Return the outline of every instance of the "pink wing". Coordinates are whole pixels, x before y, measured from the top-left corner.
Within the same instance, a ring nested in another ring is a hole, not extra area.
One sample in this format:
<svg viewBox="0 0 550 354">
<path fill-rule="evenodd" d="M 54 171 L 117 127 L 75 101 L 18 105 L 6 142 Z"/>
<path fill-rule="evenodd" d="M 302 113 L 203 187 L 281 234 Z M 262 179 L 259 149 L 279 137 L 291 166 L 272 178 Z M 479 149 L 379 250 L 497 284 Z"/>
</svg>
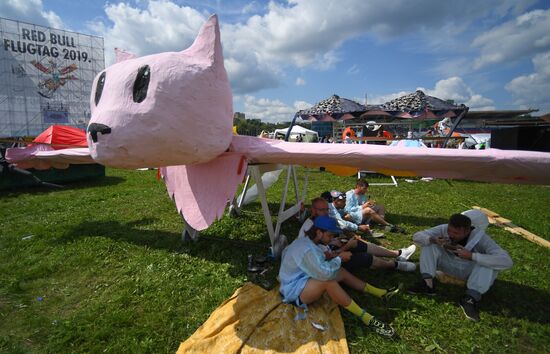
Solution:
<svg viewBox="0 0 550 354">
<path fill-rule="evenodd" d="M 238 185 L 242 182 L 246 169 L 246 161 L 242 154 L 232 153 L 225 153 L 210 162 L 200 164 L 173 166 L 162 168 L 161 173 L 165 181 L 169 195 L 174 199 L 178 210 L 187 223 L 196 230 L 202 230 L 206 228 L 223 215 L 226 206 L 235 194 Z"/>
<path fill-rule="evenodd" d="M 20 168 L 26 169 L 33 168 L 41 170 L 48 169 L 52 167 L 62 169 L 66 168 L 71 164 L 92 164 L 96 162 L 91 158 L 89 148 L 71 148 L 58 150 L 54 150 L 51 146 L 42 144 L 37 144 L 29 147 L 21 148 L 11 148 L 6 150 L 6 160 Z"/>
<path fill-rule="evenodd" d="M 420 176 L 515 184 L 550 184 L 550 153 L 527 151 L 503 150 L 496 149 L 478 150 L 410 148 L 359 144 L 330 144 L 296 143 L 242 136 L 234 136 L 230 151 L 241 153 L 246 156 L 249 163 L 273 163 L 322 166 L 333 165 L 349 166 L 396 176 Z"/>
</svg>

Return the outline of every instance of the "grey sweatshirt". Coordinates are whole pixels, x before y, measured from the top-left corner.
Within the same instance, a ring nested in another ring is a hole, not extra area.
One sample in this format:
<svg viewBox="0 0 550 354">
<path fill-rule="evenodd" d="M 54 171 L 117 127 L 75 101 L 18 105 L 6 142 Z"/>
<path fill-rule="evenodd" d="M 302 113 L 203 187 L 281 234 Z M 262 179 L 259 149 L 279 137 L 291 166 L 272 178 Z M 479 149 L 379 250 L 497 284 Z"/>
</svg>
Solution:
<svg viewBox="0 0 550 354">
<path fill-rule="evenodd" d="M 469 238 L 475 237 L 479 239 L 472 249 L 472 261 L 476 262 L 483 266 L 497 270 L 503 270 L 511 268 L 513 264 L 512 260 L 507 252 L 503 249 L 493 240 L 486 234 L 484 229 L 482 230 L 478 228 L 473 230 Z M 431 244 L 430 240 L 441 236 L 450 242 L 450 239 L 447 232 L 448 226 L 446 223 L 432 228 L 418 232 L 413 235 L 413 241 L 422 246 L 426 246 Z"/>
</svg>

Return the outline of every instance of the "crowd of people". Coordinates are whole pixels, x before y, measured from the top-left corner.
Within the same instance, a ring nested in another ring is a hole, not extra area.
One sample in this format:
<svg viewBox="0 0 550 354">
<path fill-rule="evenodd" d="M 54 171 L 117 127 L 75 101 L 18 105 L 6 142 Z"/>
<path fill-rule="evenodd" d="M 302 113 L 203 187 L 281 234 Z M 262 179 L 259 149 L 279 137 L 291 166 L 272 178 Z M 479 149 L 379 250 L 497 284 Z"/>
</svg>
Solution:
<svg viewBox="0 0 550 354">
<path fill-rule="evenodd" d="M 397 334 L 390 324 L 378 319 L 357 304 L 341 285 L 372 295 L 386 301 L 403 291 L 402 283 L 386 290 L 369 284 L 355 275 L 359 269 L 388 269 L 404 272 L 415 272 L 418 266 L 409 260 L 417 249 L 417 245 L 421 247 L 419 266 L 421 279 L 406 291 L 411 294 L 432 296 L 436 294 L 437 273 L 463 281 L 467 289 L 459 304 L 467 318 L 474 321 L 480 321 L 478 304 L 483 294 L 487 292 L 495 280 L 499 272 L 513 267 L 511 258 L 486 232 L 489 220 L 480 210 L 469 210 L 459 214 L 453 214 L 447 223 L 413 234 L 414 243 L 407 247 L 399 249 L 388 249 L 365 240 L 360 234 L 374 237 L 376 228 L 389 232 L 405 234 L 404 228 L 386 221 L 384 206 L 370 199 L 368 195 L 369 183 L 359 178 L 354 188 L 344 193 L 336 190 L 324 193 L 311 201 L 311 214 L 304 222 L 296 239 L 283 251 L 279 278 L 281 284 L 280 291 L 284 302 L 304 308 L 317 300 L 325 293 L 336 303 L 359 318 L 367 327 L 383 337 L 392 338 Z"/>
</svg>

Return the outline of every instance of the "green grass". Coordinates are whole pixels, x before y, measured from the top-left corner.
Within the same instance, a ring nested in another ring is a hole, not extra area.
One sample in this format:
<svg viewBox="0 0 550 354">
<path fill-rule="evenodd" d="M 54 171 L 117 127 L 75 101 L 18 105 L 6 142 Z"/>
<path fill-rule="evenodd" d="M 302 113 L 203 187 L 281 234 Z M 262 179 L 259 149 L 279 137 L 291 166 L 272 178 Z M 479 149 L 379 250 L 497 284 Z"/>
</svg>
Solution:
<svg viewBox="0 0 550 354">
<path fill-rule="evenodd" d="M 162 183 L 155 179 L 156 171 L 127 171 L 108 169 L 106 178 L 93 182 L 70 184 L 65 190 L 27 189 L 1 194 L 0 200 L 0 351 L 8 353 L 123 352 L 171 353 L 204 322 L 216 307 L 246 281 L 246 255 L 264 253 L 269 243 L 258 202 L 246 207 L 242 217 L 233 219 L 226 216 L 203 233 L 205 237 L 195 244 L 181 242 L 182 222 Z M 547 352 L 550 344 L 550 251 L 491 225 L 488 231 L 498 243 L 508 250 L 515 263 L 512 269 L 501 274 L 481 305 L 482 322 L 474 324 L 466 320 L 456 302 L 463 290 L 455 286 L 440 286 L 440 294 L 435 299 L 402 295 L 386 309 L 378 299 L 351 291 L 357 302 L 376 315 L 394 324 L 400 336 L 399 340 L 387 341 L 365 330 L 357 319 L 342 310 L 350 350 L 355 353 L 374 352 L 511 352 Z M 399 187 L 371 187 L 371 197 L 387 206 L 389 221 L 403 225 L 409 232 L 407 236 L 392 234 L 376 242 L 396 249 L 411 243 L 411 233 L 445 222 L 449 215 L 477 205 L 491 209 L 541 237 L 550 239 L 550 188 L 538 186 L 518 186 L 438 180 L 411 184 L 400 181 Z M 354 185 L 354 177 L 344 178 L 313 170 L 309 177 L 308 200 L 328 189 L 348 190 Z M 418 280 L 418 274 L 406 274 L 387 271 L 365 271 L 359 275 L 376 285 L 389 286 L 401 281 L 409 286 Z M 271 211 L 277 212 L 284 177 L 268 193 Z M 283 233 L 292 240 L 301 224 L 293 219 L 283 225 Z M 418 252 L 412 259 L 418 262 Z"/>
</svg>

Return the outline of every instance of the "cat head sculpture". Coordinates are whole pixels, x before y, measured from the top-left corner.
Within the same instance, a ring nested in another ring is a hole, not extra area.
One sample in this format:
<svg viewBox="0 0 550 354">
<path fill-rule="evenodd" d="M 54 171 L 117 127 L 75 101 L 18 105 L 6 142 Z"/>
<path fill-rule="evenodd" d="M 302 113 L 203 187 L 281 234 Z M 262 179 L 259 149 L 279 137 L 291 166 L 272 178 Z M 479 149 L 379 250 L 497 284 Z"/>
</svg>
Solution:
<svg viewBox="0 0 550 354">
<path fill-rule="evenodd" d="M 93 159 L 104 165 L 122 168 L 132 168 L 195 164 L 210 161 L 227 150 L 232 138 L 233 111 L 231 90 L 223 63 L 223 58 L 218 20 L 214 14 L 203 26 L 191 47 L 180 52 L 169 52 L 139 57 L 123 51 L 117 51 L 117 62 L 97 75 L 93 84 L 90 101 L 92 115 L 87 131 L 88 145 Z"/>
</svg>

